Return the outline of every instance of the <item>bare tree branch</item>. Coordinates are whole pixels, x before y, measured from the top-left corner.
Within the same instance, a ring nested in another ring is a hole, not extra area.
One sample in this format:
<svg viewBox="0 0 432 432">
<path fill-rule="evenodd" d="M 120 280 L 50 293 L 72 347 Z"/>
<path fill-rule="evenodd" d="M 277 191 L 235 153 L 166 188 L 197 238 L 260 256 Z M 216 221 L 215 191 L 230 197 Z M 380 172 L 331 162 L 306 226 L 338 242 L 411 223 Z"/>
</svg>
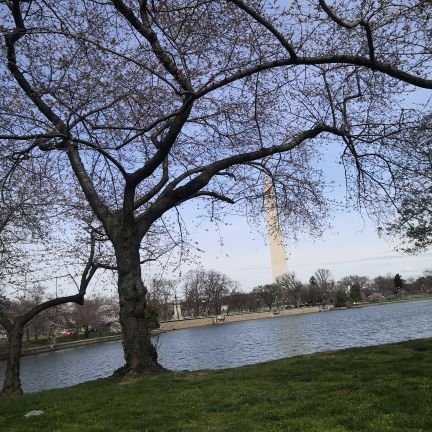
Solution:
<svg viewBox="0 0 432 432">
<path fill-rule="evenodd" d="M 273 26 L 271 22 L 266 19 L 263 15 L 259 13 L 251 7 L 241 0 L 227 0 L 229 1 L 237 6 L 251 16 L 255 20 L 262 25 L 269 31 L 273 34 L 283 47 L 287 50 L 289 54 L 292 58 L 296 58 L 296 53 L 291 43 Z"/>
</svg>

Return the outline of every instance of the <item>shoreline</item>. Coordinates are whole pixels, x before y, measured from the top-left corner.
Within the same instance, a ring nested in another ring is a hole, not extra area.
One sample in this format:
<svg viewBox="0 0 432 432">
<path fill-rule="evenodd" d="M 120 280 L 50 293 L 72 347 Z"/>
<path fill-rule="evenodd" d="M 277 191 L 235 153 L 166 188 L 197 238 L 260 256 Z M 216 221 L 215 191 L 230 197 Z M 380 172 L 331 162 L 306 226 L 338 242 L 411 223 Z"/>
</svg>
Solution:
<svg viewBox="0 0 432 432">
<path fill-rule="evenodd" d="M 120 333 L 119 335 L 105 336 L 96 338 L 80 340 L 58 343 L 52 349 L 50 345 L 45 345 L 37 347 L 30 347 L 22 349 L 21 357 L 25 357 L 49 352 L 53 352 L 68 349 L 72 349 L 77 347 L 99 343 L 103 343 L 122 339 L 122 335 Z M 7 359 L 8 352 L 6 351 L 0 353 L 0 361 L 3 361 Z"/>
<path fill-rule="evenodd" d="M 409 298 L 388 302 L 367 303 L 345 307 L 336 308 L 332 305 L 328 306 L 328 309 L 324 310 L 319 306 L 307 307 L 283 310 L 276 314 L 268 312 L 254 312 L 229 315 L 225 315 L 223 319 L 218 319 L 215 316 L 191 319 L 186 319 L 175 321 L 161 321 L 159 329 L 152 330 L 152 335 L 156 336 L 162 333 L 170 331 L 218 325 L 228 324 L 245 321 L 274 318 L 289 316 L 301 315 L 310 313 L 325 312 L 333 310 L 339 310 L 359 308 L 405 302 L 428 300 L 432 297 Z M 68 349 L 78 348 L 77 347 L 120 340 L 122 339 L 122 334 L 107 336 L 81 340 L 59 343 L 52 348 L 48 345 L 24 348 L 20 357 L 24 357 Z M 0 361 L 5 361 L 8 354 L 6 350 L 0 353 Z"/>
<path fill-rule="evenodd" d="M 175 321 L 162 321 L 159 328 L 152 331 L 152 335 L 156 336 L 164 332 L 192 328 L 204 327 L 212 325 L 220 325 L 237 322 L 261 319 L 276 318 L 284 316 L 298 315 L 321 312 L 319 306 L 294 309 L 290 309 L 281 311 L 277 314 L 266 312 L 256 312 L 231 315 L 226 315 L 223 320 L 218 320 L 216 316 L 192 319 L 186 319 Z M 52 348 L 48 345 L 24 348 L 20 357 L 24 357 L 68 349 L 71 349 L 83 346 L 120 340 L 122 339 L 122 334 L 100 337 L 74 341 L 58 343 Z M 8 354 L 6 350 L 5 352 L 0 352 L 0 361 L 6 360 Z"/>
</svg>

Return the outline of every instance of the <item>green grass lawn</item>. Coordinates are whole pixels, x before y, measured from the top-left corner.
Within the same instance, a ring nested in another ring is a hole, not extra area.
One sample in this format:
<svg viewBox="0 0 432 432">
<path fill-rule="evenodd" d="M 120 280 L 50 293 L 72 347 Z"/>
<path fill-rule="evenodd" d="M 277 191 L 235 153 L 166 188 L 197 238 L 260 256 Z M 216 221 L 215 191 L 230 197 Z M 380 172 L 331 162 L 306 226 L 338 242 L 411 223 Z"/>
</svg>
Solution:
<svg viewBox="0 0 432 432">
<path fill-rule="evenodd" d="M 127 383 L 104 380 L 90 382 L 67 389 L 46 391 L 15 398 L 0 398 L 0 431 L 141 431 L 237 431 L 241 432 L 256 431 L 338 431 L 432 431 L 432 339 L 368 348 L 362 348 L 298 357 L 227 370 L 178 373 L 168 373 Z M 31 410 L 44 410 L 43 416 L 25 418 L 24 414 Z"/>
</svg>

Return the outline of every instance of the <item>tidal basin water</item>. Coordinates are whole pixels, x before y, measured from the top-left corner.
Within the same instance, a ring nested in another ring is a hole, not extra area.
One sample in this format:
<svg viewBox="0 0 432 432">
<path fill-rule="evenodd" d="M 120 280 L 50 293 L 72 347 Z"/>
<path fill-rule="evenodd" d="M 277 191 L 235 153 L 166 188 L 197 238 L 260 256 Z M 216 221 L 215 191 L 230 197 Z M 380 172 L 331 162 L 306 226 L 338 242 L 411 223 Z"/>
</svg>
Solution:
<svg viewBox="0 0 432 432">
<path fill-rule="evenodd" d="M 432 300 L 390 304 L 360 308 L 265 319 L 191 329 L 179 330 L 162 334 L 153 341 L 158 345 L 159 359 L 163 366 L 172 370 L 193 370 L 227 368 L 316 352 L 341 349 L 351 347 L 375 345 L 413 339 L 432 337 Z M 31 356 L 22 358 L 21 373 L 24 392 L 30 392 L 52 388 L 69 386 L 89 380 L 106 377 L 112 374 L 114 370 L 122 366 L 124 361 L 121 342 L 109 342 Z M 0 362 L 0 379 L 4 376 L 5 362 Z"/>
</svg>

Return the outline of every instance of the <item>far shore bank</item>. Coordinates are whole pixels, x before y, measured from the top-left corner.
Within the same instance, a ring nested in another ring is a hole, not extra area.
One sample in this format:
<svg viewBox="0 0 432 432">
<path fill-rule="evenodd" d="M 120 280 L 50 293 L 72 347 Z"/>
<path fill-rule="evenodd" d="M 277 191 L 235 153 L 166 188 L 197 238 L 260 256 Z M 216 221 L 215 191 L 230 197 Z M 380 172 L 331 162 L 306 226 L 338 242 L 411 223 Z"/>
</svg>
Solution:
<svg viewBox="0 0 432 432">
<path fill-rule="evenodd" d="M 297 308 L 282 310 L 275 314 L 268 311 L 262 312 L 245 312 L 237 314 L 233 313 L 224 316 L 220 321 L 215 316 L 192 319 L 186 319 L 174 321 L 161 321 L 159 331 L 161 332 L 214 325 L 219 325 L 227 323 L 232 323 L 251 320 L 263 319 L 306 314 L 311 313 L 323 312 L 333 310 L 338 310 L 353 309 L 374 306 L 379 306 L 396 303 L 427 300 L 432 299 L 431 296 L 415 296 L 399 299 L 394 299 L 390 301 L 386 301 L 370 302 L 335 308 L 334 305 L 320 306 L 308 306 Z"/>
<path fill-rule="evenodd" d="M 215 316 L 192 319 L 186 319 L 175 321 L 165 321 L 160 323 L 160 331 L 167 331 L 176 330 L 199 327 L 214 325 L 220 325 L 237 322 L 261 319 L 276 318 L 285 316 L 300 315 L 310 313 L 316 313 L 324 310 L 321 306 L 313 306 L 311 307 L 307 307 L 282 310 L 275 313 L 267 311 L 265 312 L 255 312 L 236 314 L 231 314 L 220 316 L 219 318 Z M 328 310 L 335 308 L 333 306 L 329 306 L 325 309 Z"/>
<path fill-rule="evenodd" d="M 50 345 L 46 345 L 34 347 L 27 347 L 23 349 L 21 356 L 22 357 L 45 353 L 54 351 L 58 351 L 66 349 L 71 349 L 76 348 L 82 346 L 108 342 L 122 339 L 122 334 L 117 335 L 98 337 L 92 338 L 67 342 L 58 343 L 52 347 Z M 7 352 L 0 352 L 0 360 L 6 360 L 7 356 Z"/>
</svg>

